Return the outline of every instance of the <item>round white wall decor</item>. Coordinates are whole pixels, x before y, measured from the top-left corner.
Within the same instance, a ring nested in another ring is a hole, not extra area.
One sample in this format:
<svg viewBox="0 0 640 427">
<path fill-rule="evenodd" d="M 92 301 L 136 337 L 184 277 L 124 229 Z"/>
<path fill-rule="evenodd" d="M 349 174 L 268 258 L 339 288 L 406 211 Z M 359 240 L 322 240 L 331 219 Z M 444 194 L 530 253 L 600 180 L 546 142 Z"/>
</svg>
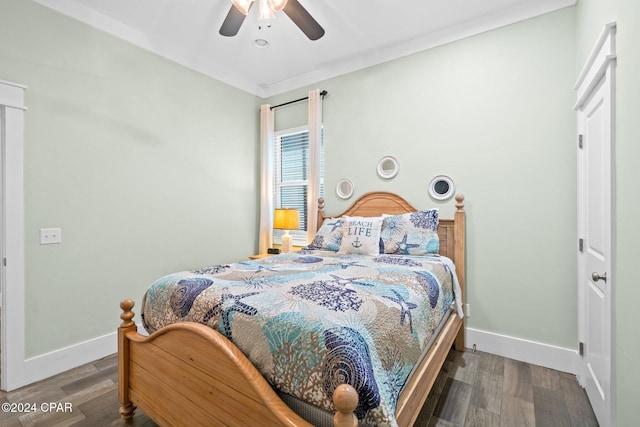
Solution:
<svg viewBox="0 0 640 427">
<path fill-rule="evenodd" d="M 344 199 L 348 199 L 353 195 L 354 191 L 354 186 L 351 180 L 344 178 L 339 180 L 336 186 L 336 193 L 339 198 Z"/>
<path fill-rule="evenodd" d="M 381 178 L 386 179 L 392 179 L 397 175 L 399 170 L 399 166 L 398 162 L 395 157 L 391 156 L 384 156 L 379 162 L 377 166 L 377 173 Z"/>
<path fill-rule="evenodd" d="M 432 198 L 438 200 L 446 200 L 452 197 L 455 191 L 454 183 L 451 178 L 445 175 L 438 175 L 432 179 L 429 185 L 429 193 Z"/>
</svg>

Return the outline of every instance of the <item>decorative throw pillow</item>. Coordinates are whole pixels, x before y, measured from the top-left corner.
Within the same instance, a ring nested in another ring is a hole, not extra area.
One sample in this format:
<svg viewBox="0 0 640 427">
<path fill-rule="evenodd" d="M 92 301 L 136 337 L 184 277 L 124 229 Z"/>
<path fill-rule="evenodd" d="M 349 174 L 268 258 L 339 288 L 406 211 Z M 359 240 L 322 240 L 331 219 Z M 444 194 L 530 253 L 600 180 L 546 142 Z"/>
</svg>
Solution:
<svg viewBox="0 0 640 427">
<path fill-rule="evenodd" d="M 343 232 L 343 218 L 326 218 L 312 241 L 307 247 L 307 249 L 316 250 L 324 250 L 339 251 Z"/>
<path fill-rule="evenodd" d="M 437 232 L 438 222 L 438 209 L 430 209 L 432 210 L 419 211 L 400 215 L 388 216 L 384 218 L 381 232 L 381 236 L 384 253 L 391 254 L 420 255 L 439 253 L 439 240 Z"/>
<path fill-rule="evenodd" d="M 351 217 L 345 216 L 343 226 L 343 234 L 339 252 L 341 254 L 356 254 L 377 255 L 380 251 L 380 235 L 383 218 L 379 217 Z"/>
</svg>

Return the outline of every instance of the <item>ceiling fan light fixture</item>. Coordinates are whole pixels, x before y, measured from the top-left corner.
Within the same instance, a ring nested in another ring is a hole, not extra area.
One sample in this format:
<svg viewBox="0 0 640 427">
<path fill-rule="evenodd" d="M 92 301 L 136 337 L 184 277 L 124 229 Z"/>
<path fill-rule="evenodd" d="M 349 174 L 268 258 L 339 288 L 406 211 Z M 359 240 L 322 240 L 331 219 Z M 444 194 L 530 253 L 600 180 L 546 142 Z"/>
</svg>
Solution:
<svg viewBox="0 0 640 427">
<path fill-rule="evenodd" d="M 306 35 L 309 40 L 317 40 L 324 36 L 325 30 L 301 4 L 298 0 L 258 0 L 259 12 L 259 21 L 258 28 L 270 27 L 269 21 L 275 17 L 274 12 L 281 11 Z M 218 32 L 223 36 L 230 37 L 237 35 L 239 30 L 256 0 L 232 0 L 232 5 Z"/>
<path fill-rule="evenodd" d="M 254 0 L 232 0 L 232 2 L 235 8 L 243 14 L 248 15 L 249 10 Z"/>
<path fill-rule="evenodd" d="M 278 11 L 283 10 L 287 3 L 287 0 L 269 0 L 269 2 L 273 11 Z"/>
<path fill-rule="evenodd" d="M 269 0 L 259 0 L 259 10 L 258 21 L 268 21 L 274 19 L 275 17 Z"/>
</svg>

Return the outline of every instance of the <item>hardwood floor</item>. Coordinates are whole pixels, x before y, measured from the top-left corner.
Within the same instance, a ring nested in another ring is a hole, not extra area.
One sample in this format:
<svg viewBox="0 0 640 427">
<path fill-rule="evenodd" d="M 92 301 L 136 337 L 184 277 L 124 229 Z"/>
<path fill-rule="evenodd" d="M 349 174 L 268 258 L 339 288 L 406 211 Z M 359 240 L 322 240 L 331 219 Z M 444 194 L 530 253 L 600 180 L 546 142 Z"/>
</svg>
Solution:
<svg viewBox="0 0 640 427">
<path fill-rule="evenodd" d="M 451 351 L 422 410 L 416 425 L 423 427 L 441 426 L 446 427 L 454 426 L 467 427 L 478 426 L 515 427 L 526 426 L 549 427 L 561 426 L 574 427 L 586 427 L 599 426 L 585 393 L 573 375 L 482 352 L 474 352 L 469 350 L 463 353 Z"/>
<path fill-rule="evenodd" d="M 499 427 L 542 426 L 546 427 L 561 426 L 589 427 L 598 425 L 584 391 L 578 384 L 575 376 L 485 353 L 468 351 L 464 353 L 451 351 L 430 396 L 424 406 L 416 425 L 422 427 L 480 426 Z M 155 427 L 155 423 L 138 410 L 131 424 L 125 424 L 119 418 L 117 392 L 117 360 L 115 355 L 9 393 L 0 392 L 0 404 L 29 404 L 33 412 L 14 413 L 3 410 L 0 414 L 0 425 L 4 427 L 51 426 L 134 426 Z"/>
</svg>

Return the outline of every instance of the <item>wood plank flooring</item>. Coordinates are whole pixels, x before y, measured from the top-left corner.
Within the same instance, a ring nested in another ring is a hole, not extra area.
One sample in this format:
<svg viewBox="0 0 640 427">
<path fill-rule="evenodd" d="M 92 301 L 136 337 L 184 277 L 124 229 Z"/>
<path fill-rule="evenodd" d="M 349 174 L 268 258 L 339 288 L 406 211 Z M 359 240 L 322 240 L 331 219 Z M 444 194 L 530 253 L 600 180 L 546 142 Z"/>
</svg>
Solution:
<svg viewBox="0 0 640 427">
<path fill-rule="evenodd" d="M 464 353 L 451 351 L 416 424 L 420 427 L 474 427 L 479 426 L 496 427 L 545 426 L 589 427 L 598 425 L 584 391 L 578 384 L 575 376 L 485 353 L 468 351 Z M 9 393 L 0 392 L 0 403 L 35 404 L 37 411 L 17 413 L 0 411 L 0 425 L 4 427 L 53 426 L 95 427 L 102 426 L 132 426 L 155 427 L 155 423 L 138 410 L 131 424 L 125 424 L 119 419 L 117 392 L 117 359 L 114 355 Z M 49 409 L 48 403 L 60 403 Z M 47 411 L 41 410 L 44 403 Z"/>
<path fill-rule="evenodd" d="M 571 427 L 598 427 L 597 422 L 584 390 L 579 385 L 575 376 L 546 368 L 486 353 L 469 351 L 463 353 L 451 351 L 421 412 L 416 425 L 427 427 L 439 426 L 446 427 L 454 426 L 463 427 L 489 426 L 494 427 L 523 427 L 527 426 L 546 427 L 564 426 Z"/>
</svg>

